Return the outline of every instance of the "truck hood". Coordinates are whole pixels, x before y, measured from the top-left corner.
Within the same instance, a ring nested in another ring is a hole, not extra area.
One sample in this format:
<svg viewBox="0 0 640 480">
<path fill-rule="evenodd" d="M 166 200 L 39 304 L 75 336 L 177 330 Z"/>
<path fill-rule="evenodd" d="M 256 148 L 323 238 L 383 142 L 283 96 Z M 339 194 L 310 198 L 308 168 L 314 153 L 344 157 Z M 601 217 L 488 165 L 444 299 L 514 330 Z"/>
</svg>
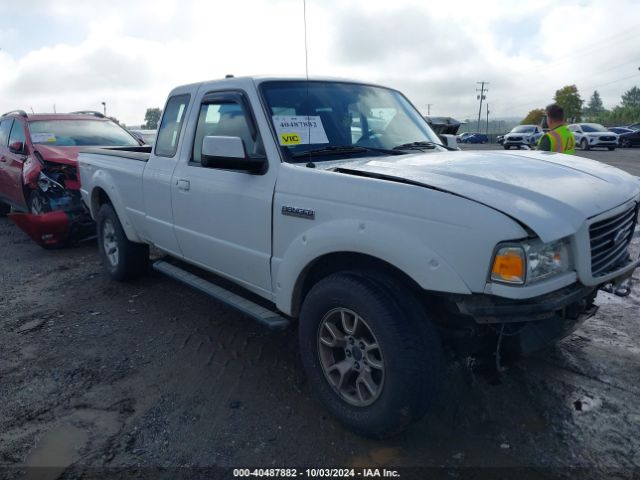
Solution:
<svg viewBox="0 0 640 480">
<path fill-rule="evenodd" d="M 38 152 L 42 157 L 46 161 L 68 165 L 77 166 L 78 153 L 82 147 L 64 146 L 66 147 L 50 146 L 42 144 L 34 144 L 34 150 Z"/>
<path fill-rule="evenodd" d="M 475 201 L 502 212 L 530 228 L 546 243 L 575 233 L 587 219 L 638 197 L 640 193 L 640 181 L 621 170 L 599 162 L 568 155 L 536 151 L 516 153 L 495 151 L 485 152 L 469 152 L 459 151 L 372 158 L 343 163 L 335 171 L 419 185 L 440 190 Z"/>
</svg>

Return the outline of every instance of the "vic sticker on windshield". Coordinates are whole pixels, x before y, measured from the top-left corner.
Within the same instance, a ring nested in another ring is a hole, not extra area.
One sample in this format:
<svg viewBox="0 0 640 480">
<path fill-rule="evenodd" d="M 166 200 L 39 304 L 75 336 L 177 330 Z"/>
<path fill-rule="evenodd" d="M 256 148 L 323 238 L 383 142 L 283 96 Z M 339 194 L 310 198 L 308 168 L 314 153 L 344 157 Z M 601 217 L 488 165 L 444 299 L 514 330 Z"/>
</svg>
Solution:
<svg viewBox="0 0 640 480">
<path fill-rule="evenodd" d="M 320 116 L 285 116 L 273 115 L 273 121 L 280 145 L 287 146 L 292 146 L 306 144 L 320 144 L 329 143 L 328 139 L 321 120 Z"/>
</svg>

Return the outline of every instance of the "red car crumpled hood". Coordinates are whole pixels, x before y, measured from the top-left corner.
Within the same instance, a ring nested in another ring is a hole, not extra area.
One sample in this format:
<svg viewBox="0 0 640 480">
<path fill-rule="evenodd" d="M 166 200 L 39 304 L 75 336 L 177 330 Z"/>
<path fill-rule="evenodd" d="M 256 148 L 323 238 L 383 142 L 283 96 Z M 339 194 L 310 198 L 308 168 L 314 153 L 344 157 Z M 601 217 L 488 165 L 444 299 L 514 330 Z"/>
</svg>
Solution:
<svg viewBox="0 0 640 480">
<path fill-rule="evenodd" d="M 34 144 L 34 150 L 40 153 L 43 159 L 46 161 L 69 165 L 77 166 L 78 153 L 82 147 L 64 146 L 50 146 L 42 144 Z"/>
</svg>

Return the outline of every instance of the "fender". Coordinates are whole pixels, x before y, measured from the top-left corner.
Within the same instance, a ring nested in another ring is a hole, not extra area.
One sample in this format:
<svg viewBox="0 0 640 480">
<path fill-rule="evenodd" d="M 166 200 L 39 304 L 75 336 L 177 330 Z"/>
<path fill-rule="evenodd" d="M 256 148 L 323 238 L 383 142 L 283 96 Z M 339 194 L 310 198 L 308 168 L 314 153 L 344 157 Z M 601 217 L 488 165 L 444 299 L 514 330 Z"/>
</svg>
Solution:
<svg viewBox="0 0 640 480">
<path fill-rule="evenodd" d="M 401 270 L 425 290 L 465 294 L 471 293 L 471 289 L 454 269 L 436 252 L 425 245 L 425 240 L 400 230 L 392 229 L 387 225 L 377 222 L 352 219 L 340 219 L 319 224 L 297 236 L 288 246 L 283 253 L 282 258 L 273 257 L 272 264 L 274 282 L 275 302 L 278 308 L 291 316 L 294 290 L 300 276 L 307 266 L 323 255 L 342 252 L 351 252 L 365 254 L 382 260 Z M 406 254 L 413 251 L 413 255 Z"/>
<path fill-rule="evenodd" d="M 38 187 L 37 183 L 40 173 L 44 167 L 43 162 L 34 155 L 30 155 L 26 160 L 23 167 L 23 185 L 32 191 Z"/>
<path fill-rule="evenodd" d="M 135 242 L 144 242 L 138 235 L 132 225 L 127 209 L 115 184 L 113 177 L 108 171 L 101 169 L 97 169 L 91 176 L 91 181 L 88 183 L 93 186 L 92 190 L 87 198 L 92 217 L 96 219 L 99 208 L 99 189 L 103 190 L 108 197 L 117 214 L 124 231 L 129 240 Z"/>
</svg>

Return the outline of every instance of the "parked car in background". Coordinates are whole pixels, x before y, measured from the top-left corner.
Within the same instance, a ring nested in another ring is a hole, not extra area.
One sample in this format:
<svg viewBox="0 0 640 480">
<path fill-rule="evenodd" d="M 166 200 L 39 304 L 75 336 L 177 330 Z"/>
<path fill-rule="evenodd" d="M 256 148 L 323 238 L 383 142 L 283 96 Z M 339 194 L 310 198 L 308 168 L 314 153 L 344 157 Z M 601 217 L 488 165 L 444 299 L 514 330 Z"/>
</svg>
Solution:
<svg viewBox="0 0 640 480">
<path fill-rule="evenodd" d="M 123 128 L 100 113 L 90 112 L 67 114 L 28 114 L 21 110 L 5 113 L 0 118 L 0 214 L 7 214 L 12 209 L 15 213 L 11 215 L 12 220 L 41 245 L 48 246 L 60 243 L 77 230 L 93 226 L 80 199 L 80 185 L 77 167 L 77 158 L 80 148 L 88 146 L 117 146 L 140 147 L 141 143 Z"/>
<path fill-rule="evenodd" d="M 619 135 L 621 134 L 628 133 L 632 133 L 636 130 L 626 127 L 622 126 L 620 127 L 609 127 L 608 130 Z"/>
<path fill-rule="evenodd" d="M 627 148 L 635 146 L 640 146 L 640 130 L 635 130 L 629 129 L 629 131 L 625 133 L 618 134 L 618 145 L 623 148 Z"/>
<path fill-rule="evenodd" d="M 603 148 L 607 148 L 612 152 L 618 145 L 618 135 L 610 131 L 602 125 L 594 123 L 579 123 L 569 125 L 568 129 L 574 133 L 576 144 L 585 151 L 596 147 Z"/>
<path fill-rule="evenodd" d="M 635 124 L 628 125 L 627 128 L 629 128 L 635 130 L 640 130 L 640 123 L 633 123 Z"/>
<path fill-rule="evenodd" d="M 474 134 L 471 132 L 464 132 L 457 135 L 457 141 L 458 143 L 462 143 L 464 138 Z"/>
<path fill-rule="evenodd" d="M 482 144 L 489 142 L 488 141 L 488 137 L 486 134 L 478 133 L 472 133 L 463 138 L 463 139 L 458 141 L 461 143 Z"/>
<path fill-rule="evenodd" d="M 147 145 L 154 145 L 157 133 L 157 130 L 153 129 L 129 129 L 129 132 L 135 136 L 135 137 L 143 142 Z"/>
<path fill-rule="evenodd" d="M 512 129 L 509 133 L 504 136 L 503 146 L 505 150 L 514 147 L 519 148 L 525 146 L 531 147 L 531 137 L 535 134 L 542 133 L 542 127 L 535 125 L 518 125 Z"/>
</svg>

